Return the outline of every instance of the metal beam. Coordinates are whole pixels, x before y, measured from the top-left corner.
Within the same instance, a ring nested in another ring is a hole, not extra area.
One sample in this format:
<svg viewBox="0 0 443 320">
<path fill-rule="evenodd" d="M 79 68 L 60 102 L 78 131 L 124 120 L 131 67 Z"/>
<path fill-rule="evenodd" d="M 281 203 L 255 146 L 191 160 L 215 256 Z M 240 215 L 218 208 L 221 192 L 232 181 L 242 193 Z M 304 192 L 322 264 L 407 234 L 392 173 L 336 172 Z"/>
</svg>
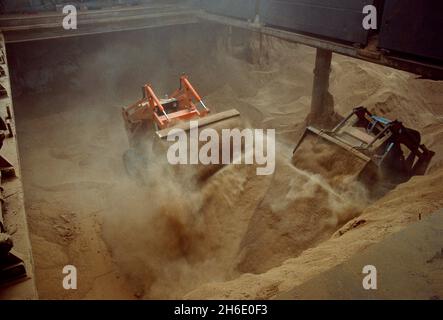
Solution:
<svg viewBox="0 0 443 320">
<path fill-rule="evenodd" d="M 334 108 L 333 99 L 329 91 L 329 78 L 331 69 L 332 51 L 321 49 L 317 49 L 314 73 L 313 89 L 312 94 L 310 120 L 311 123 L 318 123 L 327 121 L 334 113 Z"/>
<path fill-rule="evenodd" d="M 237 27 L 270 36 L 320 49 L 328 50 L 335 53 L 377 64 L 413 73 L 429 78 L 437 80 L 443 80 L 443 65 L 428 62 L 417 57 L 408 58 L 397 56 L 378 50 L 376 45 L 372 44 L 366 48 L 363 49 L 355 47 L 346 43 L 298 33 L 294 31 L 288 31 L 262 25 L 248 21 L 221 16 L 199 11 L 198 16 L 201 20 L 216 23 Z"/>
<path fill-rule="evenodd" d="M 0 30 L 4 32 L 7 43 L 86 35 L 91 34 L 131 30 L 195 23 L 203 21 L 212 22 L 244 29 L 293 42 L 351 57 L 420 75 L 424 77 L 443 81 L 443 66 L 437 62 L 430 62 L 417 57 L 408 57 L 386 53 L 378 49 L 376 44 L 372 43 L 363 49 L 342 42 L 261 25 L 256 21 L 252 22 L 208 13 L 204 11 L 168 5 L 146 5 L 138 6 L 86 11 L 78 13 L 78 29 L 66 31 L 62 27 L 63 14 L 59 12 L 47 13 L 41 13 L 33 15 L 5 15 L 0 18 Z"/>
</svg>

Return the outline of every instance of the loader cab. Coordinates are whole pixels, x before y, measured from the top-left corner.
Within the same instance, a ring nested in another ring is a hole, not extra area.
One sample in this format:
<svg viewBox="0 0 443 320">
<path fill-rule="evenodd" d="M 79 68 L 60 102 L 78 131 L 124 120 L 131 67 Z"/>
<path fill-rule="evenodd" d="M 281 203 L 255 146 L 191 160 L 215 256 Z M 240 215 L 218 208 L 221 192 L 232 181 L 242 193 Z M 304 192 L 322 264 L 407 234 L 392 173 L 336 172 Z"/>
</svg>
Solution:
<svg viewBox="0 0 443 320">
<path fill-rule="evenodd" d="M 179 103 L 177 99 L 173 98 L 164 98 L 166 99 L 161 99 L 160 102 L 162 105 L 164 109 L 167 114 L 171 113 L 176 112 L 179 110 Z"/>
<path fill-rule="evenodd" d="M 378 116 L 370 116 L 371 120 L 366 127 L 366 133 L 371 136 L 372 141 L 365 146 L 365 151 L 385 174 L 398 183 L 406 181 L 413 175 L 423 175 L 428 165 L 434 154 L 432 151 L 427 150 L 425 146 L 421 144 L 421 136 L 418 131 L 405 127 L 400 121 L 396 120 L 392 121 Z"/>
<path fill-rule="evenodd" d="M 160 102 L 162 106 L 166 113 L 167 114 L 173 113 L 178 111 L 179 109 L 179 103 L 177 99 L 173 98 L 167 98 L 163 99 L 160 99 Z M 157 115 L 161 116 L 164 114 L 158 109 L 160 108 L 155 108 L 155 113 L 156 111 Z"/>
</svg>

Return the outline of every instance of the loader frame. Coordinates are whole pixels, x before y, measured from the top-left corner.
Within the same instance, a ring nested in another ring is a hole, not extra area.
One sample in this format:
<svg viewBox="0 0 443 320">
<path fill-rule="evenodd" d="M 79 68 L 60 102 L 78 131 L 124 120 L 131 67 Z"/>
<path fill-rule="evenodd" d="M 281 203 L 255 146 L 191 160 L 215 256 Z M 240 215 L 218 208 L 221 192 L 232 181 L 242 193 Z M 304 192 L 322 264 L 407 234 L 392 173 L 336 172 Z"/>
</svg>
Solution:
<svg viewBox="0 0 443 320">
<path fill-rule="evenodd" d="M 125 120 L 129 125 L 136 124 L 141 121 L 150 120 L 154 121 L 157 129 L 164 129 L 180 121 L 203 117 L 207 115 L 210 111 L 206 106 L 202 99 L 190 82 L 185 74 L 180 77 L 180 84 L 179 88 L 169 95 L 167 99 L 160 100 L 155 93 L 151 84 L 144 85 L 142 89 L 143 98 L 128 107 L 123 108 L 122 113 Z M 176 110 L 172 111 L 165 106 L 171 103 L 176 104 Z M 201 106 L 200 111 L 197 107 L 197 105 Z"/>
<path fill-rule="evenodd" d="M 293 153 L 298 149 L 308 133 L 312 133 L 322 139 L 326 140 L 346 150 L 367 163 L 371 161 L 378 167 L 386 167 L 386 162 L 394 162 L 389 164 L 391 166 L 390 170 L 401 172 L 404 176 L 409 177 L 416 175 L 424 175 L 429 164 L 435 153 L 426 148 L 425 144 L 421 144 L 421 137 L 418 131 L 405 127 L 400 121 L 396 120 L 392 121 L 372 114 L 365 108 L 361 106 L 356 108 L 333 129 L 330 131 L 322 130 L 312 127 L 308 127 L 296 146 Z M 404 156 L 404 149 L 400 146 L 404 146 L 409 150 L 409 154 Z M 354 115 L 356 120 L 352 121 Z"/>
</svg>

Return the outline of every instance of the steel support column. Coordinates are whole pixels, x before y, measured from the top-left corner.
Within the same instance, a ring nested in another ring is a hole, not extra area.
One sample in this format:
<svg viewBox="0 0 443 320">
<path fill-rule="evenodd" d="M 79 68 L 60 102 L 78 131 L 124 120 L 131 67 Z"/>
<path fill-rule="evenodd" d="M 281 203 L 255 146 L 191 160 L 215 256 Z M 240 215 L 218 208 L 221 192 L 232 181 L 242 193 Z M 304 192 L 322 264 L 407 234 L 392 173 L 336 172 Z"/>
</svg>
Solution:
<svg viewBox="0 0 443 320">
<path fill-rule="evenodd" d="M 334 104 L 332 95 L 329 92 L 329 78 L 331 69 L 332 51 L 318 48 L 316 54 L 312 95 L 311 106 L 311 112 L 309 118 L 309 122 L 323 124 L 329 122 L 334 114 Z"/>
</svg>

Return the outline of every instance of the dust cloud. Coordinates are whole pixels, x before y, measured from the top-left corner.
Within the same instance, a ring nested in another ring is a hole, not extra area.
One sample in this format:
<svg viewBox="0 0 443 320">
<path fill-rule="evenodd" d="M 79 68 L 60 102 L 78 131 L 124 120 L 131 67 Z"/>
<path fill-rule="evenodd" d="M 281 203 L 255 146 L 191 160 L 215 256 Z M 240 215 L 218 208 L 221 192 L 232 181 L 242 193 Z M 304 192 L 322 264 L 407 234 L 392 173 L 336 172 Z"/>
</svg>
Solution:
<svg viewBox="0 0 443 320">
<path fill-rule="evenodd" d="M 142 187 L 131 180 L 124 184 L 119 183 L 108 195 L 110 208 L 104 217 L 103 230 L 104 239 L 110 248 L 112 256 L 128 277 L 131 283 L 136 289 L 136 295 L 142 297 L 146 295 L 159 298 L 170 292 L 178 297 L 189 284 L 185 282 L 194 281 L 201 271 L 192 268 L 192 262 L 200 260 L 205 256 L 199 250 L 198 242 L 204 241 L 205 232 L 202 217 L 199 213 L 202 203 L 202 197 L 191 184 L 183 185 L 178 182 L 171 173 L 164 172 L 164 164 L 157 162 L 150 162 L 145 177 L 147 185 Z"/>
<path fill-rule="evenodd" d="M 295 168 L 287 158 L 279 156 L 277 160 L 277 173 L 273 176 L 256 176 L 255 166 L 227 165 L 203 182 L 191 178 L 189 172 L 173 170 L 163 156 L 151 157 L 145 176 L 146 185 L 140 186 L 135 183 L 121 184 L 113 190 L 108 201 L 112 207 L 104 216 L 103 232 L 105 241 L 110 248 L 113 258 L 137 289 L 137 296 L 145 298 L 178 298 L 207 282 L 231 280 L 243 272 L 261 272 L 279 264 L 287 258 L 330 236 L 342 225 L 356 216 L 367 203 L 366 189 L 349 176 L 343 178 L 340 190 L 332 188 L 326 178 Z M 279 154 L 289 154 L 283 151 L 284 146 L 278 145 Z M 289 241 L 285 234 L 295 234 Z M 275 221 L 275 216 L 279 216 L 281 221 Z"/>
</svg>

